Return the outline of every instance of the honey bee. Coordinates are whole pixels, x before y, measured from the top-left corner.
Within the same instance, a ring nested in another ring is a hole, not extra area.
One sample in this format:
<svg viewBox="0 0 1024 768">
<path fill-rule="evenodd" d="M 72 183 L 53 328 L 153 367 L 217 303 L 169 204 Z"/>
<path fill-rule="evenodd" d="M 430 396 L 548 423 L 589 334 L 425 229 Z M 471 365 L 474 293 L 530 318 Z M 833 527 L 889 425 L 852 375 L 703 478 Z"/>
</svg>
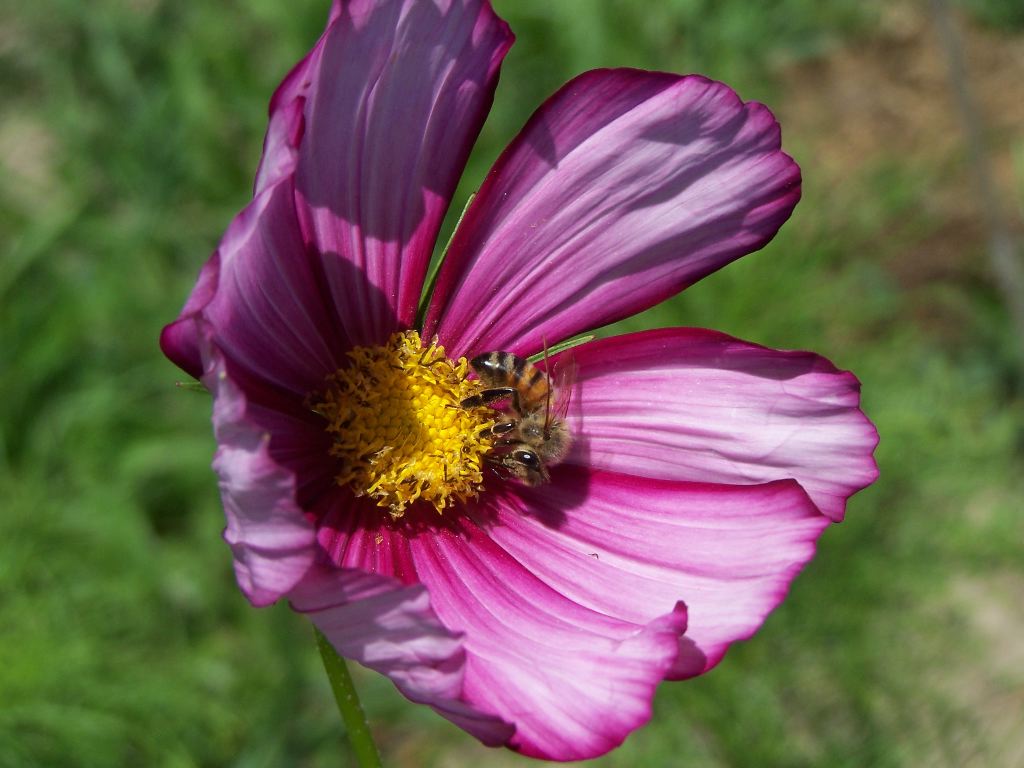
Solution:
<svg viewBox="0 0 1024 768">
<path fill-rule="evenodd" d="M 469 363 L 486 387 L 481 393 L 460 402 L 463 408 L 489 406 L 500 412 L 497 422 L 485 432 L 497 439 L 490 460 L 499 474 L 516 479 L 529 486 L 537 486 L 549 481 L 549 467 L 562 461 L 568 453 L 571 443 L 571 436 L 564 420 L 568 405 L 570 365 L 559 371 L 564 374 L 556 388 L 545 372 L 522 357 L 503 351 L 493 351 L 475 357 Z"/>
</svg>

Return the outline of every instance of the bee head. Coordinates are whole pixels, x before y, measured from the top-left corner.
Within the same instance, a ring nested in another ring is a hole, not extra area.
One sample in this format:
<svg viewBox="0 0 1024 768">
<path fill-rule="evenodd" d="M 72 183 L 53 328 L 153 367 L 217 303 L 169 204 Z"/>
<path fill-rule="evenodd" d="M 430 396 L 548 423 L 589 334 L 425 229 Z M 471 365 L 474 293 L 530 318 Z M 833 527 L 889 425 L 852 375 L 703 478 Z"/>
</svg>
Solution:
<svg viewBox="0 0 1024 768">
<path fill-rule="evenodd" d="M 511 475 L 525 484 L 531 486 L 541 485 L 549 480 L 549 474 L 540 457 L 536 452 L 527 448 L 517 448 L 509 453 L 502 457 L 501 464 Z"/>
</svg>

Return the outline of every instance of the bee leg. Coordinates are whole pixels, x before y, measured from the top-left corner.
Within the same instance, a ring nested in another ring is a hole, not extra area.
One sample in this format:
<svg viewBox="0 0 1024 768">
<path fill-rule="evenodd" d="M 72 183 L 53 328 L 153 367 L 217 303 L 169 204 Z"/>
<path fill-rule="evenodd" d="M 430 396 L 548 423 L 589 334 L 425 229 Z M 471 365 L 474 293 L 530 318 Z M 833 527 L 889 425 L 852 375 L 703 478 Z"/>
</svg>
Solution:
<svg viewBox="0 0 1024 768">
<path fill-rule="evenodd" d="M 482 437 L 504 435 L 511 431 L 515 428 L 515 422 L 511 421 L 507 422 L 497 423 L 492 426 L 483 429 L 478 433 Z"/>
<path fill-rule="evenodd" d="M 473 408 L 492 403 L 510 396 L 518 403 L 518 394 L 514 388 L 508 387 L 486 389 L 479 394 L 462 400 L 460 404 L 462 408 L 466 409 Z"/>
<path fill-rule="evenodd" d="M 493 457 L 489 457 L 487 460 L 487 464 L 491 470 L 500 480 L 505 481 L 512 479 L 513 475 L 510 474 L 504 464 L 499 458 Z"/>
</svg>

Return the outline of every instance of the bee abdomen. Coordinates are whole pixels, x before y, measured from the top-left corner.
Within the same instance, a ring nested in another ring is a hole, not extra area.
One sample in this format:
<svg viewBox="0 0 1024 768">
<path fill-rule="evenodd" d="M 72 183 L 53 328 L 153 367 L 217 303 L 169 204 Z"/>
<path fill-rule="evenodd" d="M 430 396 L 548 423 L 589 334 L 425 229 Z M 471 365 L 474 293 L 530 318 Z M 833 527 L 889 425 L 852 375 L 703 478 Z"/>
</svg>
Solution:
<svg viewBox="0 0 1024 768">
<path fill-rule="evenodd" d="M 551 388 L 549 380 L 544 372 L 524 358 L 509 352 L 501 351 L 492 351 L 471 359 L 470 364 L 487 387 L 493 389 L 506 387 L 516 389 L 523 406 L 531 410 L 541 404 L 545 404 Z"/>
<path fill-rule="evenodd" d="M 506 385 L 520 378 L 523 372 L 529 364 L 527 360 L 511 353 L 502 351 L 494 351 L 477 356 L 470 361 L 471 366 L 485 383 L 492 386 L 497 385 Z"/>
<path fill-rule="evenodd" d="M 550 389 L 550 385 L 549 380 L 543 371 L 531 365 L 529 371 L 529 375 L 523 379 L 520 388 L 524 393 L 529 401 L 538 402 L 544 398 L 548 393 Z"/>
</svg>

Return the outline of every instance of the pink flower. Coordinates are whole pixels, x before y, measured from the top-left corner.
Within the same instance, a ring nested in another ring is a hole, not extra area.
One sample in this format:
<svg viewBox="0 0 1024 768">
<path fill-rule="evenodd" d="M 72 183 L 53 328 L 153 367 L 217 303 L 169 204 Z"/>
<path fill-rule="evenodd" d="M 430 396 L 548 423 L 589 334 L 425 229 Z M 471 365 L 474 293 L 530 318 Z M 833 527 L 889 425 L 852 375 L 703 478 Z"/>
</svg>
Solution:
<svg viewBox="0 0 1024 768">
<path fill-rule="evenodd" d="M 387 431 L 404 407 L 417 418 L 469 418 L 456 400 L 414 407 L 402 392 L 434 387 L 432 376 L 472 389 L 455 358 L 501 349 L 528 357 L 550 344 L 639 312 L 769 241 L 800 198 L 800 170 L 780 148 L 780 129 L 768 110 L 703 77 L 603 69 L 578 76 L 543 105 L 498 160 L 457 230 L 419 330 L 440 343 L 400 371 L 398 345 L 420 350 L 411 331 L 439 227 L 489 105 L 512 35 L 485 0 L 336 0 L 324 35 L 276 91 L 253 201 L 232 222 L 178 318 L 160 338 L 166 355 L 212 390 L 218 474 L 238 583 L 254 606 L 286 598 L 324 632 L 341 654 L 388 675 L 409 699 L 424 702 L 484 742 L 551 759 L 582 759 L 605 753 L 649 718 L 656 684 L 701 674 L 717 664 L 731 643 L 752 636 L 811 556 L 821 530 L 843 517 L 846 499 L 875 479 L 875 430 L 858 408 L 858 380 L 811 353 L 774 351 L 703 329 L 671 328 L 588 342 L 572 350 L 577 372 L 567 422 L 575 446 L 544 486 L 528 487 L 487 470 L 487 445 L 472 447 L 480 426 L 406 427 L 441 446 L 436 464 L 414 440 L 407 449 L 427 468 L 412 470 Z"/>
</svg>

